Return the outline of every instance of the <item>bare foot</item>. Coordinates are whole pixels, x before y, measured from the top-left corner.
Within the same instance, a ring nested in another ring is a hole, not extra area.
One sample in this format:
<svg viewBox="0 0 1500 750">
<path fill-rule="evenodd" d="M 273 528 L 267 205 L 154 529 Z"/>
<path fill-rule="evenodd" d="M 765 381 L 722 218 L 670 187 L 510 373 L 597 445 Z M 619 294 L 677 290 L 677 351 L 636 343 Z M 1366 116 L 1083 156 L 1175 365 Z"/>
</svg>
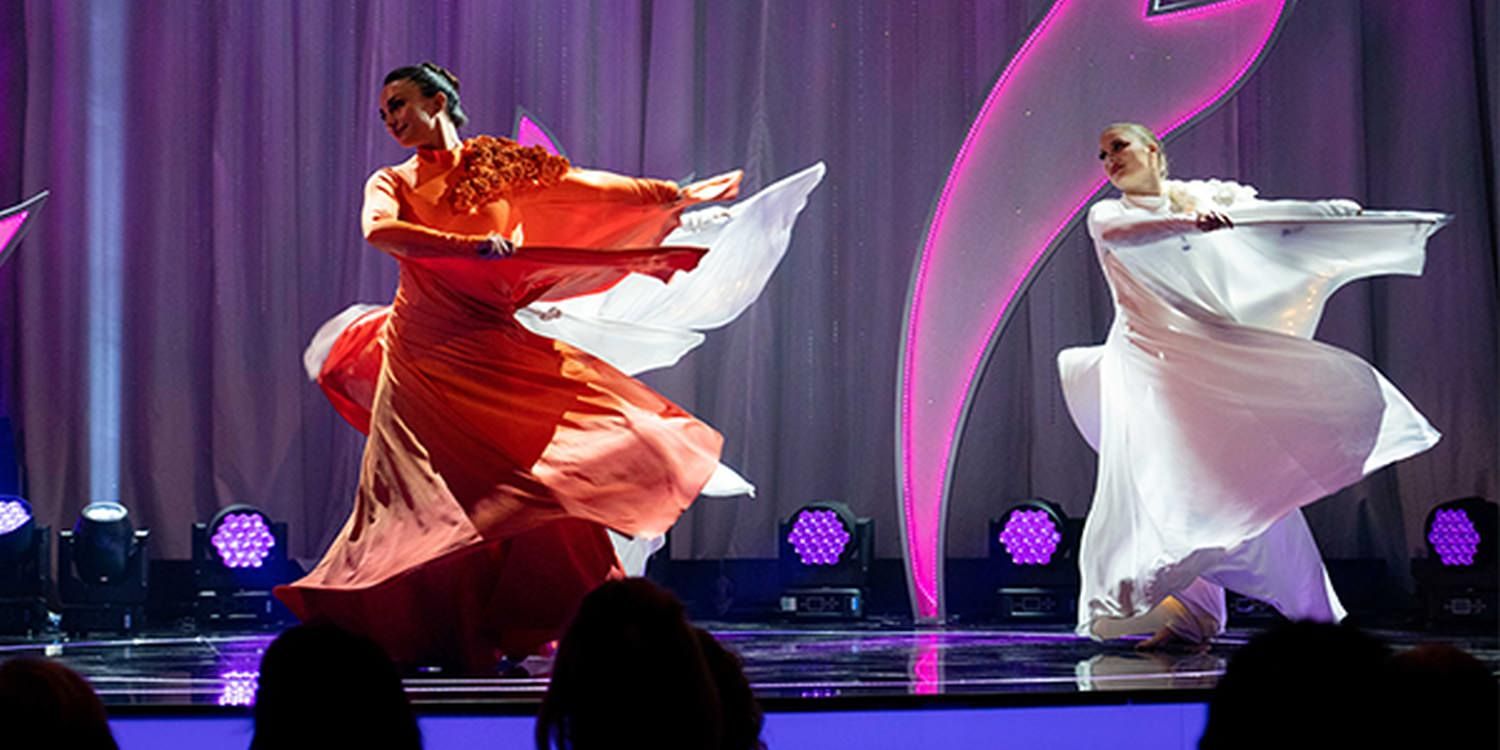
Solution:
<svg viewBox="0 0 1500 750">
<path fill-rule="evenodd" d="M 1179 651 L 1193 653 L 1201 653 L 1207 651 L 1210 645 L 1206 642 L 1195 641 L 1183 637 L 1168 627 L 1162 627 L 1154 635 L 1136 645 L 1136 651 Z"/>
<path fill-rule="evenodd" d="M 1153 651 L 1161 649 L 1165 647 L 1174 640 L 1180 640 L 1170 628 L 1162 627 L 1155 634 L 1139 643 L 1134 647 L 1138 651 Z"/>
</svg>

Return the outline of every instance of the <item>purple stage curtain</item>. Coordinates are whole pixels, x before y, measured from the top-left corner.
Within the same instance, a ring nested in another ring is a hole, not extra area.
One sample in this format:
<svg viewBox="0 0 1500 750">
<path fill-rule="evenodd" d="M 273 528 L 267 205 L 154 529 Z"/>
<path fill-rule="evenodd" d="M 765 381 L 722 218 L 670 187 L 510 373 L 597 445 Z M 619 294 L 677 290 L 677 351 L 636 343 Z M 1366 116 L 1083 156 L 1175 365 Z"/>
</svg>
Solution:
<svg viewBox="0 0 1500 750">
<path fill-rule="evenodd" d="M 291 523 L 293 555 L 316 558 L 349 510 L 362 443 L 301 374 L 300 351 L 317 324 L 353 301 L 386 302 L 394 287 L 395 263 L 362 243 L 355 220 L 362 182 L 373 169 L 405 158 L 377 124 L 375 95 L 385 70 L 431 58 L 458 72 L 473 133 L 508 133 L 518 104 L 536 114 L 580 164 L 674 179 L 746 166 L 750 189 L 821 158 L 831 170 L 798 225 L 790 254 L 760 303 L 675 368 L 646 379 L 727 434 L 726 459 L 761 486 L 756 501 L 703 501 L 673 533 L 673 555 L 696 558 L 775 556 L 776 521 L 810 499 L 840 499 L 877 521 L 879 555 L 899 556 L 894 458 L 896 357 L 911 266 L 933 201 L 978 105 L 1047 2 L 876 0 L 868 2 L 638 2 L 320 0 L 158 1 L 122 5 L 121 92 L 100 91 L 89 69 L 100 5 L 82 0 L 28 0 L 0 6 L 0 203 L 45 187 L 54 192 L 42 221 L 0 276 L 0 405 L 19 430 L 26 490 L 46 522 L 68 526 L 91 492 L 90 426 L 105 418 L 91 410 L 88 269 L 90 164 L 110 156 L 121 164 L 123 274 L 119 318 L 119 497 L 153 528 L 157 555 L 185 557 L 191 523 L 232 502 L 252 503 Z M 1308 516 L 1328 557 L 1378 556 L 1403 571 L 1431 504 L 1470 493 L 1500 499 L 1497 292 L 1497 13 L 1493 2 L 1401 3 L 1299 2 L 1263 65 L 1230 103 L 1169 145 L 1176 175 L 1241 179 L 1273 197 L 1352 197 L 1371 207 L 1445 209 L 1459 218 L 1433 241 L 1426 276 L 1361 283 L 1336 295 L 1319 336 L 1373 361 L 1446 435 L 1440 446 L 1313 507 Z M 1053 360 L 1059 348 L 1102 340 L 1111 312 L 1086 234 L 1074 231 L 1041 274 L 995 351 L 962 440 L 949 528 L 950 555 L 983 557 L 985 522 L 1010 499 L 1043 495 L 1082 515 L 1090 501 L 1095 459 L 1066 417 Z M 92 98 L 115 94 L 121 103 L 115 146 L 90 145 Z M 1093 160 L 1096 144 L 1077 143 L 1077 159 Z"/>
</svg>

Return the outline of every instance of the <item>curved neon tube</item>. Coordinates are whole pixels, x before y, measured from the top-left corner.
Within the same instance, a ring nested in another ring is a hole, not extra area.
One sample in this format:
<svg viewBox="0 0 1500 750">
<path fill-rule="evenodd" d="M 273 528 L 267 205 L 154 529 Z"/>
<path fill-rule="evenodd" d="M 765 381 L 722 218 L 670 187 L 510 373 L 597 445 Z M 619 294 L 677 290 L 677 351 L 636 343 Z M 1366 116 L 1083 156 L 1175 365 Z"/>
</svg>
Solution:
<svg viewBox="0 0 1500 750">
<path fill-rule="evenodd" d="M 1152 0 L 1057 0 L 1004 69 L 970 129 L 937 202 L 915 268 L 903 335 L 898 393 L 898 461 L 902 535 L 913 613 L 920 623 L 944 619 L 942 569 L 947 500 L 958 439 L 980 371 L 1000 330 L 1037 268 L 1104 183 L 1093 160 L 1086 158 L 1102 125 L 1118 119 L 1137 119 L 1165 136 L 1185 126 L 1228 97 L 1262 57 L 1291 0 L 1224 0 L 1159 11 Z"/>
</svg>

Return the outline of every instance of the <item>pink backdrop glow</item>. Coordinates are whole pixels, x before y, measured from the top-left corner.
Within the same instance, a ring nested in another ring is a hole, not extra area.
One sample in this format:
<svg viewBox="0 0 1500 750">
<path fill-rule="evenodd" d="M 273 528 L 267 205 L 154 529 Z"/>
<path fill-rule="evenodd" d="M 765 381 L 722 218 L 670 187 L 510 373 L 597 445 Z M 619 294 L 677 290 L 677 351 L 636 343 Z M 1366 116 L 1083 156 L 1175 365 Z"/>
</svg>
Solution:
<svg viewBox="0 0 1500 750">
<path fill-rule="evenodd" d="M 1143 122 L 1164 136 L 1185 125 L 1230 94 L 1261 57 L 1286 9 L 1285 0 L 1230 0 L 1157 16 L 1144 15 L 1145 0 L 1087 3 L 1058 0 L 1006 66 L 971 127 L 940 196 L 918 259 L 905 325 L 898 394 L 901 519 L 913 613 L 922 622 L 944 618 L 942 569 L 946 508 L 956 448 L 977 376 L 1015 301 L 1057 240 L 1105 183 L 1092 153 L 1101 127 L 1119 119 Z"/>
</svg>

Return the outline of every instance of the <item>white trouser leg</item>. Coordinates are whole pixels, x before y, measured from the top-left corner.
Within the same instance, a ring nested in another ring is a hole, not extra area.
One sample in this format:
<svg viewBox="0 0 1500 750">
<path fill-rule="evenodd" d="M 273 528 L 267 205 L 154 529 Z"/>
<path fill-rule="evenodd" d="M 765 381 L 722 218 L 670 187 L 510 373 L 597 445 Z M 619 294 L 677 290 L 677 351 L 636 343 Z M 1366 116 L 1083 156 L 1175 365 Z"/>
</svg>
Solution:
<svg viewBox="0 0 1500 750">
<path fill-rule="evenodd" d="M 1242 544 L 1220 563 L 1201 575 L 1230 590 L 1267 602 L 1289 619 L 1337 623 L 1347 615 L 1333 589 L 1315 542 L 1302 514 L 1299 510 L 1290 514 L 1274 524 L 1263 534 Z"/>
</svg>

